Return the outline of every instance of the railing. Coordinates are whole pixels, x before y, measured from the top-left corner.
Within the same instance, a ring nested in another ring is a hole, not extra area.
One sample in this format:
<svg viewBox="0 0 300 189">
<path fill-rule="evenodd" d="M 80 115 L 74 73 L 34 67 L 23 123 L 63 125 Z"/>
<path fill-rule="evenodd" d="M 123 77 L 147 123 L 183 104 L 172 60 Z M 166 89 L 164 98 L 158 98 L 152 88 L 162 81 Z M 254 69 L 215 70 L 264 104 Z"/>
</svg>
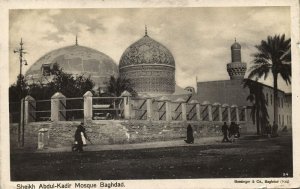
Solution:
<svg viewBox="0 0 300 189">
<path fill-rule="evenodd" d="M 206 105 L 201 105 L 201 117 L 203 121 L 209 121 L 209 117 L 208 106 Z"/>
<path fill-rule="evenodd" d="M 42 121 L 50 121 L 51 119 L 51 100 L 36 100 L 34 105 L 32 101 L 28 101 L 29 105 L 31 109 L 31 111 L 29 111 L 29 115 L 32 119 L 33 120 L 37 122 Z"/>
<path fill-rule="evenodd" d="M 124 108 L 123 97 L 93 97 L 92 109 L 93 119 L 96 120 L 102 120 L 119 119 L 123 119 L 124 117 Z"/>
<path fill-rule="evenodd" d="M 173 104 L 172 119 L 173 120 L 177 120 L 175 121 L 182 120 L 182 103 L 180 102 L 174 102 Z"/>
<path fill-rule="evenodd" d="M 196 108 L 196 104 L 187 104 L 187 120 L 196 121 L 197 119 L 197 115 L 196 117 L 197 113 Z"/>
<path fill-rule="evenodd" d="M 165 101 L 157 100 L 153 100 L 152 104 L 153 110 L 152 108 L 153 116 L 153 120 L 166 120 L 166 103 Z"/>
<path fill-rule="evenodd" d="M 83 97 L 78 97 L 80 98 L 68 98 L 61 100 L 60 101 L 60 114 L 65 120 L 69 121 L 78 120 L 82 120 L 84 117 L 84 111 L 83 106 L 84 108 L 84 102 Z"/>
<path fill-rule="evenodd" d="M 240 108 L 238 109 L 239 113 L 239 120 L 241 121 L 245 121 L 245 113 L 244 109 Z"/>
<path fill-rule="evenodd" d="M 134 116 L 135 114 L 135 119 L 142 120 L 146 120 L 147 118 L 147 99 L 143 98 L 133 98 L 132 101 L 133 101 L 133 105 L 132 110 L 135 111 Z"/>
<path fill-rule="evenodd" d="M 219 106 L 214 106 L 216 105 L 212 106 L 212 121 L 219 121 L 220 120 L 219 115 Z"/>
<path fill-rule="evenodd" d="M 231 121 L 237 121 L 236 110 L 236 108 L 231 108 Z"/>
<path fill-rule="evenodd" d="M 31 96 L 27 96 L 25 102 L 25 118 L 24 120 L 26 123 L 34 121 L 65 121 L 89 119 L 97 120 L 120 119 L 128 119 L 144 120 L 167 121 L 216 121 L 214 122 L 224 121 L 228 122 L 235 121 L 239 122 L 247 120 L 248 115 L 245 107 L 238 107 L 235 105 L 230 106 L 226 104 L 222 105 L 218 103 L 211 104 L 206 101 L 201 104 L 195 100 L 188 102 L 181 98 L 171 102 L 169 99 L 161 98 L 157 99 L 148 97 L 132 97 L 128 96 L 116 97 L 93 97 L 91 92 L 87 92 L 83 97 L 75 98 L 66 98 L 62 93 L 57 93 L 49 100 L 39 100 L 35 101 Z M 19 122 L 20 116 L 21 102 L 10 102 L 9 109 L 11 122 Z"/>
<path fill-rule="evenodd" d="M 222 107 L 222 121 L 228 121 L 228 109 L 227 108 L 229 107 Z"/>
</svg>

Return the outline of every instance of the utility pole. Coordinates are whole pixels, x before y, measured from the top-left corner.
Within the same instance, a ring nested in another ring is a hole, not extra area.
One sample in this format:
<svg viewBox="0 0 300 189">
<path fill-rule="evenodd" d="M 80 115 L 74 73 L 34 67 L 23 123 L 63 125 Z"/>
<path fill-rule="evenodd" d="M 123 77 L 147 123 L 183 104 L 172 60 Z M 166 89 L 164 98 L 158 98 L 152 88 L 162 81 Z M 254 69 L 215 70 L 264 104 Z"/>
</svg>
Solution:
<svg viewBox="0 0 300 189">
<path fill-rule="evenodd" d="M 19 57 L 20 69 L 19 80 L 20 78 L 20 92 L 21 102 L 20 123 L 18 129 L 18 141 L 19 147 L 21 143 L 21 146 L 24 147 L 24 133 L 25 129 L 24 127 L 25 111 L 25 99 L 23 99 L 23 94 L 24 80 L 22 77 L 22 68 L 23 62 L 25 66 L 27 66 L 27 62 L 24 58 L 23 60 L 23 55 L 27 53 L 24 51 L 22 38 L 21 39 L 20 44 L 20 48 L 16 50 L 14 50 L 14 53 L 18 53 Z M 21 138 L 21 128 L 22 130 L 22 141 Z"/>
</svg>

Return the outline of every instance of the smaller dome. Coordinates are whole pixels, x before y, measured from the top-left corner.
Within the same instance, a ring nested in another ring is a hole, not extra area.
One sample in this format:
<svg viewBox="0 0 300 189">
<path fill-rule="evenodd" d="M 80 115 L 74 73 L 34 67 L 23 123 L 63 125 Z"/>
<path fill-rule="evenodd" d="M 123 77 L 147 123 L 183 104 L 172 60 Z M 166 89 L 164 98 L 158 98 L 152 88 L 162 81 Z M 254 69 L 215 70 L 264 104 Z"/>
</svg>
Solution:
<svg viewBox="0 0 300 189">
<path fill-rule="evenodd" d="M 241 49 L 241 45 L 235 41 L 236 42 L 232 44 L 231 49 Z"/>
<path fill-rule="evenodd" d="M 145 65 L 150 64 L 165 65 L 173 67 L 175 67 L 175 61 L 173 56 L 171 53 L 165 46 L 158 42 L 153 39 L 146 34 L 145 36 L 128 47 L 125 51 L 121 57 L 119 67 L 120 69 L 127 66 L 134 65 Z"/>
</svg>

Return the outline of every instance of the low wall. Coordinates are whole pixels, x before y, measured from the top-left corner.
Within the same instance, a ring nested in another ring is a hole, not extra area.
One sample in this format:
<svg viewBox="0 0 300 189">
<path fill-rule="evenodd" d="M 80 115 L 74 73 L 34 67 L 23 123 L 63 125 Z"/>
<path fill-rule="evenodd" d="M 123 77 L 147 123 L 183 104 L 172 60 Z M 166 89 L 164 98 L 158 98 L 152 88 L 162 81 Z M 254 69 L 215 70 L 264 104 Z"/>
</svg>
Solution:
<svg viewBox="0 0 300 189">
<path fill-rule="evenodd" d="M 223 123 L 221 122 L 196 121 L 192 122 L 174 121 L 170 122 L 162 121 L 153 121 L 131 120 L 127 121 L 107 120 L 97 121 L 93 121 L 86 125 L 86 132 L 93 144 L 115 144 L 132 143 L 178 139 L 184 139 L 186 136 L 186 128 L 189 123 L 193 128 L 195 138 L 217 136 L 222 136 L 221 128 Z M 25 126 L 25 147 L 32 148 L 37 148 L 38 142 L 38 132 L 41 128 L 45 128 L 49 130 L 48 134 L 49 140 L 48 146 L 53 147 L 71 146 L 74 141 L 74 134 L 76 129 L 80 122 L 76 121 L 61 121 L 59 122 L 33 122 Z M 11 147 L 13 148 L 17 147 L 17 124 L 12 124 L 10 129 L 11 141 Z M 255 126 L 249 123 L 241 125 L 241 134 L 251 133 L 255 133 Z"/>
</svg>

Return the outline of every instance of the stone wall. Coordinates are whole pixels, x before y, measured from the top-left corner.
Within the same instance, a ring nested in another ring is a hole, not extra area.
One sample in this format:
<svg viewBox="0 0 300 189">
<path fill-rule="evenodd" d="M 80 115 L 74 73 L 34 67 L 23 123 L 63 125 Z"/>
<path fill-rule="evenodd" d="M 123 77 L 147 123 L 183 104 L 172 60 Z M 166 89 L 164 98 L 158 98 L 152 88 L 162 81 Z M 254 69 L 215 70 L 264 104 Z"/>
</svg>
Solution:
<svg viewBox="0 0 300 189">
<path fill-rule="evenodd" d="M 144 121 L 140 120 L 120 121 L 112 120 L 108 121 L 106 120 L 100 121 L 93 121 L 86 125 L 86 132 L 93 144 L 116 144 L 133 143 L 168 140 L 181 139 L 183 140 L 186 136 L 186 128 L 189 123 L 193 128 L 195 138 L 218 136 L 222 137 L 221 127 L 223 123 L 221 122 L 214 122 L 204 121 L 200 122 L 198 121 L 190 122 L 174 121 L 170 122 L 162 121 Z M 50 131 L 45 135 L 49 137 L 49 147 L 54 147 L 71 146 L 74 142 L 74 135 L 76 128 L 81 122 L 76 121 L 62 121 L 58 122 L 33 122 L 26 125 L 25 130 L 25 148 L 37 148 L 38 144 L 38 133 L 40 129 L 45 128 Z M 13 148 L 17 147 L 17 126 L 13 125 L 11 128 L 11 147 Z M 241 124 L 242 129 L 241 134 L 251 133 L 255 133 L 255 127 L 251 124 Z"/>
</svg>

